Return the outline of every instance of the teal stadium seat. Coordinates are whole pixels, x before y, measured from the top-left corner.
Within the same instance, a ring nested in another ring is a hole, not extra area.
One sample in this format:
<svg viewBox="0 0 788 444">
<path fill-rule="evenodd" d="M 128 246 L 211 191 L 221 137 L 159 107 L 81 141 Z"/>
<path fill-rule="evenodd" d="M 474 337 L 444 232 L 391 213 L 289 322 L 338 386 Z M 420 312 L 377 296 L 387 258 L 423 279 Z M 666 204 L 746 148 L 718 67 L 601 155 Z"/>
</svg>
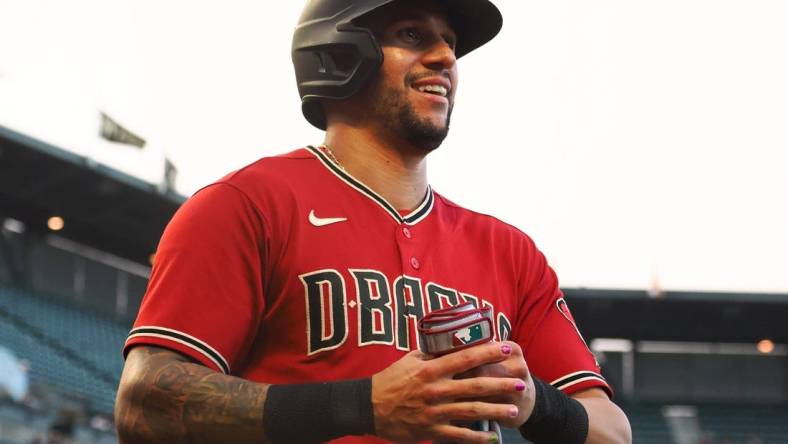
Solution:
<svg viewBox="0 0 788 444">
<path fill-rule="evenodd" d="M 697 410 L 702 430 L 710 434 L 716 442 L 729 442 L 733 444 L 748 444 L 758 441 L 753 438 L 757 437 L 762 444 L 788 444 L 788 407 L 784 406 L 711 405 L 700 405 Z"/>
<path fill-rule="evenodd" d="M 117 384 L 123 365 L 121 350 L 128 328 L 113 320 L 68 305 L 60 301 L 48 299 L 21 289 L 0 285 L 0 306 L 17 319 L 21 319 L 31 330 L 4 319 L 0 326 L 0 342 L 14 351 L 19 357 L 29 360 L 31 364 L 31 379 L 52 385 L 67 393 L 73 393 L 89 400 L 97 411 L 112 413 Z M 110 382 L 96 377 L 96 373 L 91 367 L 110 377 Z"/>
</svg>

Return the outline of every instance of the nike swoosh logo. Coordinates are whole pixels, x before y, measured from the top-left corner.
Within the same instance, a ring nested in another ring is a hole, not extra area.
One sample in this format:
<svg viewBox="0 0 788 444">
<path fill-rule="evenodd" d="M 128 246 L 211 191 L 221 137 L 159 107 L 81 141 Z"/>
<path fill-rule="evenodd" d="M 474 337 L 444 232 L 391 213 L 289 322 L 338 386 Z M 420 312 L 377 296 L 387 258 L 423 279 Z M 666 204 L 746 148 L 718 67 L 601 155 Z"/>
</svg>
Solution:
<svg viewBox="0 0 788 444">
<path fill-rule="evenodd" d="M 309 222 L 316 227 L 320 227 L 340 222 L 347 221 L 347 218 L 320 218 L 315 215 L 314 210 L 312 210 L 309 215 Z"/>
</svg>

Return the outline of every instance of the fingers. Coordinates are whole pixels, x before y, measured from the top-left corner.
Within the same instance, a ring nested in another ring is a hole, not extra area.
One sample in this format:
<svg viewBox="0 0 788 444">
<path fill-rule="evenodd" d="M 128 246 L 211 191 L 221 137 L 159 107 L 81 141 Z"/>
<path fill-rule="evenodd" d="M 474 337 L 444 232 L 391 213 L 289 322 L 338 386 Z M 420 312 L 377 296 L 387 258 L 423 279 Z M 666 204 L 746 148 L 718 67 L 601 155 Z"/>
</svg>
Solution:
<svg viewBox="0 0 788 444">
<path fill-rule="evenodd" d="M 503 342 L 494 342 L 470 348 L 436 358 L 430 361 L 431 369 L 435 376 L 465 377 L 484 376 L 505 377 L 527 379 L 530 374 L 521 349 L 517 343 L 507 341 Z"/>
<path fill-rule="evenodd" d="M 454 421 L 476 421 L 485 419 L 490 420 L 509 421 L 519 415 L 519 409 L 514 404 L 501 404 L 476 401 L 466 401 L 436 405 L 431 408 L 429 414 L 443 423 Z"/>
<path fill-rule="evenodd" d="M 445 355 L 430 361 L 431 364 L 435 366 L 437 371 L 445 376 L 452 376 L 482 365 L 500 362 L 505 360 L 511 356 L 514 349 L 513 344 L 508 342 L 503 343 L 495 342 L 469 348 Z"/>
<path fill-rule="evenodd" d="M 475 398 L 473 399 L 507 396 L 524 391 L 527 387 L 525 381 L 515 378 L 483 377 L 466 379 L 447 380 L 439 384 L 435 384 L 428 388 L 426 395 L 429 401 L 435 403 L 447 400 Z"/>
<path fill-rule="evenodd" d="M 440 438 L 441 441 L 464 443 L 493 444 L 498 442 L 497 435 L 493 432 L 484 432 L 474 431 L 468 428 L 450 425 L 439 425 L 432 428 L 435 433 L 436 431 L 436 436 Z"/>
<path fill-rule="evenodd" d="M 519 357 L 523 357 L 524 356 L 521 348 L 517 343 L 510 341 L 503 341 L 498 344 L 507 345 L 511 347 L 511 356 Z"/>
<path fill-rule="evenodd" d="M 376 433 L 382 438 L 399 442 L 423 439 L 443 439 L 455 442 L 493 442 L 494 434 L 472 430 L 450 424 L 454 421 L 495 420 L 502 424 L 521 424 L 530 412 L 528 403 L 524 403 L 532 383 L 520 347 L 510 342 L 497 342 L 480 345 L 439 357 L 431 357 L 415 350 L 372 377 L 372 398 L 375 416 Z M 491 368 L 490 375 L 455 379 L 456 374 L 486 366 Z"/>
</svg>

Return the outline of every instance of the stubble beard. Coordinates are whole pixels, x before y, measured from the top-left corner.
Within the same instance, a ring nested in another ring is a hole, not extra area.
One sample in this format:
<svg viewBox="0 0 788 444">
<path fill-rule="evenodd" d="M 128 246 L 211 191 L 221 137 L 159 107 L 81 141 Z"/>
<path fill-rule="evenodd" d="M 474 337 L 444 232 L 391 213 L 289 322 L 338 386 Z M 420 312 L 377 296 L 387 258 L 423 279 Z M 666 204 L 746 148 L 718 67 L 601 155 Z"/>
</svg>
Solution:
<svg viewBox="0 0 788 444">
<path fill-rule="evenodd" d="M 427 119 L 419 116 L 413 106 L 406 98 L 404 93 L 388 88 L 379 88 L 380 94 L 378 94 L 379 99 L 375 101 L 374 111 L 375 117 L 381 120 L 386 128 L 392 132 L 399 135 L 413 146 L 427 153 L 439 147 L 448 134 L 453 107 L 450 103 L 444 125 L 438 125 Z"/>
</svg>

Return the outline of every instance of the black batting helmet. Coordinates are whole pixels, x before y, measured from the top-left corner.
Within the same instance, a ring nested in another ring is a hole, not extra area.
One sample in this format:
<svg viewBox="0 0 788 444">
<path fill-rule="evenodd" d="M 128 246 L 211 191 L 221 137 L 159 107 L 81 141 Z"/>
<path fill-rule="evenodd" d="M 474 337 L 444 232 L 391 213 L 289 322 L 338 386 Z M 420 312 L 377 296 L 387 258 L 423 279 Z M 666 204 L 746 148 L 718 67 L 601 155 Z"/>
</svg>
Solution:
<svg viewBox="0 0 788 444">
<path fill-rule="evenodd" d="M 383 54 L 372 32 L 368 29 L 357 26 L 353 21 L 383 6 L 398 0 L 309 0 L 301 15 L 293 37 L 292 56 L 304 116 L 315 128 L 326 129 L 326 120 L 321 101 L 345 99 L 355 94 L 377 70 L 383 61 Z M 499 31 L 502 25 L 501 12 L 488 0 L 440 0 L 448 12 L 448 19 L 458 38 L 455 53 L 458 58 L 490 41 Z"/>
</svg>

